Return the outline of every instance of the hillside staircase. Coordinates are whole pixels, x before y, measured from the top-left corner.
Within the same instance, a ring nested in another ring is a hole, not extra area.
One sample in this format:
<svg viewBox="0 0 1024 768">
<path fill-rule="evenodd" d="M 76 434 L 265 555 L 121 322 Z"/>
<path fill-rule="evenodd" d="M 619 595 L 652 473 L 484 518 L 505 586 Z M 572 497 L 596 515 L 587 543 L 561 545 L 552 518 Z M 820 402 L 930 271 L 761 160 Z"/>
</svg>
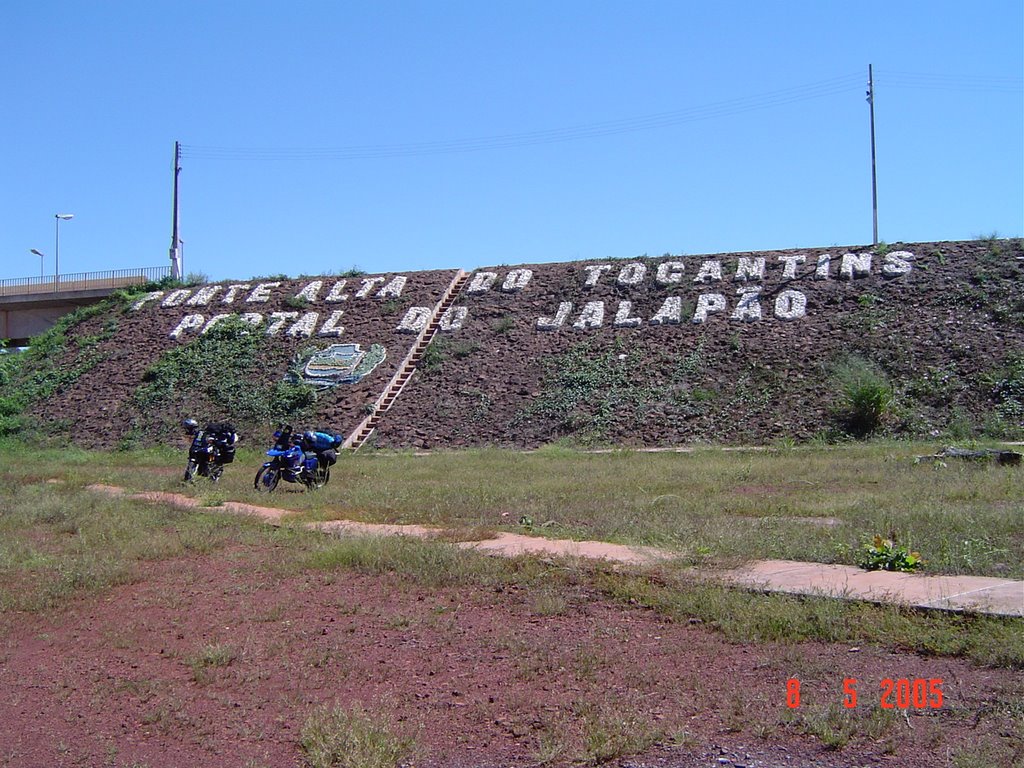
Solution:
<svg viewBox="0 0 1024 768">
<path fill-rule="evenodd" d="M 406 356 L 385 388 L 372 407 L 372 411 L 355 429 L 343 443 L 342 448 L 357 450 L 367 441 L 405 386 L 416 372 L 418 364 L 425 351 L 439 330 L 441 321 L 446 312 L 451 308 L 469 277 L 466 271 L 459 269 L 455 274 L 445 293 L 435 307 L 428 321 L 418 335 Z"/>
</svg>

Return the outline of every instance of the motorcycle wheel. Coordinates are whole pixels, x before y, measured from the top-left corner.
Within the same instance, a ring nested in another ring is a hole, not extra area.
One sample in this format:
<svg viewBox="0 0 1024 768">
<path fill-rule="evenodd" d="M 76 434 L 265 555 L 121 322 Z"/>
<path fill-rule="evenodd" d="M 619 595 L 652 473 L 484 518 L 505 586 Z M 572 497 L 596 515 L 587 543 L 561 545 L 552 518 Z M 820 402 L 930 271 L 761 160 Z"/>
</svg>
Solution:
<svg viewBox="0 0 1024 768">
<path fill-rule="evenodd" d="M 276 488 L 280 479 L 280 471 L 277 467 L 269 466 L 265 466 L 260 468 L 254 479 L 254 487 L 256 491 L 269 493 Z"/>
<path fill-rule="evenodd" d="M 208 477 L 213 482 L 217 482 L 223 474 L 224 468 L 223 464 L 216 463 L 209 466 Z"/>
<path fill-rule="evenodd" d="M 188 462 L 183 478 L 183 482 L 189 483 L 194 482 L 198 469 L 198 465 L 196 461 L 191 458 Z"/>
<path fill-rule="evenodd" d="M 321 468 L 319 467 L 306 476 L 305 483 L 308 488 L 313 489 L 319 489 L 326 485 L 329 480 L 330 474 L 330 467 L 325 467 Z"/>
</svg>

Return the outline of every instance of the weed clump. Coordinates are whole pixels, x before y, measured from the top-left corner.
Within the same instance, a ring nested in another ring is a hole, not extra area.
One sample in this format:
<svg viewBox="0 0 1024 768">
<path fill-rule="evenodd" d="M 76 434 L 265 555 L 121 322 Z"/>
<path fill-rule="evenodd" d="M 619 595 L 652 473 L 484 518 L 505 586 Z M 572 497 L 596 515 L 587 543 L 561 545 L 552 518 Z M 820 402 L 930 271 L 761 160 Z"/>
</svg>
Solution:
<svg viewBox="0 0 1024 768">
<path fill-rule="evenodd" d="M 317 710 L 307 719 L 302 728 L 300 740 L 309 768 L 395 768 L 412 753 L 414 739 L 394 733 L 386 719 L 381 716 L 367 712 L 357 703 L 351 710 L 336 706 Z"/>
<path fill-rule="evenodd" d="M 883 539 L 880 535 L 876 535 L 871 543 L 865 545 L 859 555 L 857 562 L 858 566 L 868 571 L 879 570 L 906 572 L 912 572 L 921 568 L 924 562 L 918 552 L 912 552 L 905 546 L 896 544 L 890 539 Z"/>
</svg>

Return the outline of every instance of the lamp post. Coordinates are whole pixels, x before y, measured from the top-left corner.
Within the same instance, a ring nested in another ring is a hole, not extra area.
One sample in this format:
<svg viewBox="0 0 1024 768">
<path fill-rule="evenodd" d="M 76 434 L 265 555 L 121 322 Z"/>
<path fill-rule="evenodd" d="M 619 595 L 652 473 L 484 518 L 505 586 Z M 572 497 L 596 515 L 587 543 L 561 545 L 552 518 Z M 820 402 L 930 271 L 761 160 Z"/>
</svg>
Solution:
<svg viewBox="0 0 1024 768">
<path fill-rule="evenodd" d="M 40 277 L 42 278 L 44 275 L 44 267 L 43 263 L 44 259 L 44 254 L 40 251 L 34 248 L 29 250 L 33 254 L 39 256 L 40 260 Z"/>
<path fill-rule="evenodd" d="M 62 220 L 69 220 L 73 218 L 74 214 L 66 213 L 57 213 L 55 216 L 55 284 L 59 283 L 59 225 Z"/>
</svg>

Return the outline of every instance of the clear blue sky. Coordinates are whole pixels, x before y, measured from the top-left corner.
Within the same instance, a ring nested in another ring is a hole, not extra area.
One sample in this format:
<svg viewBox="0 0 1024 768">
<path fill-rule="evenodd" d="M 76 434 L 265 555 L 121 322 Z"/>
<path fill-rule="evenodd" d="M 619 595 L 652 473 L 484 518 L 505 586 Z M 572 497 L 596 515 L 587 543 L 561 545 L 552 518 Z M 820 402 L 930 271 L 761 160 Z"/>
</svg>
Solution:
<svg viewBox="0 0 1024 768">
<path fill-rule="evenodd" d="M 41 250 L 52 274 L 56 212 L 76 215 L 59 227 L 61 273 L 166 264 L 170 237 L 173 142 L 185 145 L 180 181 L 185 270 L 221 279 L 267 274 L 317 274 L 357 267 L 376 272 L 687 253 L 692 254 L 871 243 L 871 206 L 867 66 L 875 69 L 880 239 L 888 242 L 965 239 L 988 233 L 1021 237 L 1024 224 L 1024 26 L 1021 0 L 835 1 L 371 0 L 340 2 L 38 1 L 7 3 L 0 26 L 0 147 L 0 278 L 39 275 Z"/>
</svg>

